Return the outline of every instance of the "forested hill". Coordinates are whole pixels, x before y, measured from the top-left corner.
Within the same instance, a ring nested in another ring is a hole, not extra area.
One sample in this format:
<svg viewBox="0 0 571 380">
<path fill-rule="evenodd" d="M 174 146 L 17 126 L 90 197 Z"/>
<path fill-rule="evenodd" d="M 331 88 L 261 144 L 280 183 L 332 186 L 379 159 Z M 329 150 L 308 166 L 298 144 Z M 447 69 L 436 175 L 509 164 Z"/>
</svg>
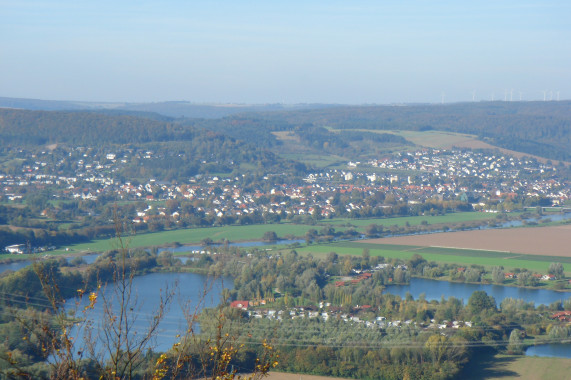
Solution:
<svg viewBox="0 0 571 380">
<path fill-rule="evenodd" d="M 276 156 L 273 152 L 259 147 L 245 135 L 240 138 L 234 138 L 215 131 L 200 129 L 177 123 L 124 115 L 112 115 L 95 112 L 69 111 L 31 111 L 0 108 L 0 143 L 2 147 L 30 147 L 57 144 L 97 148 L 101 147 L 118 146 L 126 144 L 133 148 L 153 150 L 156 158 L 144 166 L 137 165 L 124 168 L 122 174 L 134 177 L 150 176 L 160 180 L 169 180 L 191 176 L 201 173 L 228 173 L 246 168 L 253 170 L 260 169 L 277 172 L 305 172 L 306 168 L 303 164 Z"/>
<path fill-rule="evenodd" d="M 26 144 L 40 144 L 63 143 L 90 145 L 113 143 L 118 144 L 156 142 L 174 140 L 190 140 L 195 137 L 196 132 L 192 128 L 184 127 L 178 124 L 131 116 L 117 115 L 108 115 L 90 112 L 36 111 L 9 109 L 0 109 L 0 139 L 3 143 Z"/>
<path fill-rule="evenodd" d="M 291 132 L 298 144 L 326 154 L 352 155 L 381 145 L 407 145 L 405 140 L 397 141 L 389 135 L 375 136 L 366 130 L 410 130 L 417 131 L 438 130 L 472 134 L 496 146 L 557 160 L 571 161 L 571 101 L 548 101 L 544 102 L 488 102 L 433 105 L 373 106 L 333 106 L 326 108 L 252 113 L 230 116 L 219 119 L 187 119 L 173 120 L 154 113 L 142 112 L 135 115 L 116 114 L 124 111 L 30 111 L 14 109 L 0 109 L 0 142 L 7 144 L 34 144 L 67 143 L 81 145 L 140 143 L 178 141 L 192 141 L 206 133 L 221 134 L 269 149 L 277 148 L 281 143 L 272 132 Z"/>
<path fill-rule="evenodd" d="M 498 146 L 547 158 L 571 161 L 571 101 L 549 101 L 547 102 L 495 102 L 463 103 L 436 105 L 370 106 L 342 106 L 325 109 L 264 113 L 231 117 L 219 122 L 216 129 L 223 132 L 225 126 L 238 133 L 240 128 L 247 128 L 254 124 L 262 128 L 274 130 L 284 130 L 302 127 L 331 127 L 337 129 L 400 130 L 439 130 L 473 134 Z"/>
<path fill-rule="evenodd" d="M 201 104 L 184 101 L 170 101 L 147 103 L 103 102 L 65 101 L 0 97 L 0 108 L 11 108 L 29 110 L 60 111 L 78 110 L 85 111 L 112 111 L 125 114 L 132 113 L 160 114 L 168 117 L 177 118 L 181 117 L 215 119 L 243 113 L 308 109 L 336 107 L 335 105 L 325 104 L 295 104 L 291 105 L 277 104 Z"/>
</svg>

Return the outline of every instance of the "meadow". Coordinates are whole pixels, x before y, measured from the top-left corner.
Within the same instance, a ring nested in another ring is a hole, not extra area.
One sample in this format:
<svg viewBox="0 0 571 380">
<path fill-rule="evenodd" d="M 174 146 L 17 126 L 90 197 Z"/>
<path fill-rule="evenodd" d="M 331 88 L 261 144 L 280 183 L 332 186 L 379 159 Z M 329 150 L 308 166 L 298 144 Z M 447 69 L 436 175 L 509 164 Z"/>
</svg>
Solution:
<svg viewBox="0 0 571 380">
<path fill-rule="evenodd" d="M 315 154 L 293 153 L 283 153 L 278 155 L 285 159 L 296 160 L 302 162 L 307 165 L 317 168 L 337 168 L 342 169 L 346 167 L 347 159 L 336 155 L 328 154 Z"/>
<path fill-rule="evenodd" d="M 495 218 L 490 214 L 471 212 L 456 213 L 436 216 L 424 216 L 402 217 L 380 219 L 359 219 L 339 218 L 320 220 L 317 225 L 280 223 L 257 225 L 233 226 L 181 229 L 131 235 L 126 237 L 126 242 L 131 248 L 160 246 L 178 243 L 184 245 L 199 244 L 205 239 L 211 239 L 216 242 L 220 242 L 226 239 L 231 242 L 246 241 L 261 241 L 265 232 L 274 231 L 281 238 L 288 236 L 303 237 L 311 229 L 319 230 L 326 225 L 332 225 L 336 231 L 344 231 L 349 225 L 355 227 L 360 233 L 364 233 L 365 227 L 371 224 L 378 224 L 386 226 L 405 226 L 407 222 L 412 226 L 419 225 L 424 221 L 430 224 L 448 224 Z M 73 253 L 99 252 L 116 248 L 115 239 L 101 239 L 86 243 L 71 245 L 52 252 L 56 254 Z M 10 255 L 0 255 L 0 259 L 8 257 Z"/>
<path fill-rule="evenodd" d="M 331 129 L 331 131 L 357 131 L 384 134 L 382 133 L 388 133 L 400 136 L 416 145 L 424 147 L 444 149 L 448 149 L 454 147 L 468 147 L 473 149 L 482 148 L 494 149 L 495 147 L 485 143 L 477 139 L 477 136 L 473 135 L 452 132 L 438 131 L 434 130 L 426 131 L 391 130 L 350 129 L 352 130 L 335 129 Z"/>
<path fill-rule="evenodd" d="M 407 222 L 412 226 L 422 224 L 423 221 L 430 225 L 435 224 L 447 224 L 460 223 L 472 221 L 489 220 L 495 220 L 497 215 L 493 214 L 480 212 L 458 212 L 441 215 L 434 215 L 398 217 L 386 218 L 357 219 L 343 218 L 336 218 L 320 221 L 320 223 L 326 223 L 334 226 L 341 225 L 359 227 L 365 227 L 372 224 L 382 225 L 385 227 L 396 225 L 400 227 L 405 226 Z M 515 212 L 513 215 L 517 215 Z"/>
<path fill-rule="evenodd" d="M 310 225 L 281 223 L 260 225 L 230 226 L 173 230 L 125 236 L 124 243 L 131 248 L 162 246 L 178 244 L 185 245 L 200 245 L 203 240 L 210 239 L 215 242 L 221 242 L 226 239 L 231 242 L 250 241 L 261 241 L 265 232 L 273 231 L 281 238 L 294 236 L 303 237 L 311 229 L 319 230 L 325 225 L 331 225 L 339 232 L 353 225 L 361 234 L 370 223 L 391 226 L 419 225 L 424 222 L 431 224 L 460 224 L 465 222 L 490 219 L 495 219 L 495 215 L 475 212 L 463 212 L 444 215 L 403 217 L 379 219 L 356 219 L 340 218 L 321 220 L 318 225 Z M 558 257 L 511 254 L 507 255 L 506 252 L 447 248 L 438 248 L 406 243 L 386 244 L 387 239 L 379 239 L 375 241 L 348 241 L 318 244 L 298 247 L 297 252 L 304 254 L 324 255 L 330 252 L 335 252 L 340 255 L 361 255 L 364 248 L 369 248 L 371 256 L 382 256 L 386 258 L 396 258 L 407 260 L 416 253 L 422 255 L 426 260 L 442 263 L 465 265 L 476 264 L 488 267 L 502 265 L 507 268 L 522 268 L 545 273 L 551 262 L 571 263 L 571 258 L 566 259 Z M 90 242 L 63 247 L 50 254 L 83 254 L 91 252 L 101 252 L 117 248 L 117 240 L 113 238 L 96 240 Z M 10 255 L 0 255 L 0 259 L 15 258 Z M 405 242 L 414 236 L 402 237 Z"/>
<path fill-rule="evenodd" d="M 232 242 L 245 241 L 257 241 L 261 240 L 265 232 L 274 231 L 280 238 L 287 235 L 302 236 L 306 234 L 308 230 L 316 227 L 307 225 L 281 224 L 268 224 L 266 225 L 228 226 L 220 227 L 198 228 L 174 230 L 150 233 L 129 235 L 124 237 L 124 241 L 128 247 L 133 248 L 158 246 L 171 245 L 176 243 L 184 245 L 198 245 L 205 239 L 211 239 L 215 242 L 220 242 L 226 239 Z M 115 238 L 109 239 L 101 239 L 86 243 L 71 245 L 52 252 L 56 254 L 71 253 L 103 252 L 112 249 L 117 248 L 117 242 Z"/>
<path fill-rule="evenodd" d="M 452 248 L 424 247 L 420 246 L 385 244 L 369 243 L 358 241 L 339 242 L 306 246 L 296 249 L 299 253 L 317 256 L 334 252 L 340 255 L 362 255 L 364 249 L 368 249 L 371 256 L 381 256 L 387 259 L 395 258 L 408 261 L 415 253 L 421 255 L 425 260 L 440 263 L 463 265 L 467 266 L 473 264 L 490 268 L 494 266 L 502 266 L 507 270 L 515 268 L 525 268 L 531 271 L 546 273 L 552 261 L 571 265 L 571 258 L 567 257 L 536 255 L 528 255 L 514 254 L 498 251 L 472 250 L 468 249 Z"/>
<path fill-rule="evenodd" d="M 568 378 L 571 370 L 571 359 L 541 357 L 517 356 L 498 354 L 493 355 L 479 355 L 477 360 L 471 360 L 460 373 L 458 378 L 469 380 L 483 379 L 524 380 L 563 379 Z"/>
</svg>

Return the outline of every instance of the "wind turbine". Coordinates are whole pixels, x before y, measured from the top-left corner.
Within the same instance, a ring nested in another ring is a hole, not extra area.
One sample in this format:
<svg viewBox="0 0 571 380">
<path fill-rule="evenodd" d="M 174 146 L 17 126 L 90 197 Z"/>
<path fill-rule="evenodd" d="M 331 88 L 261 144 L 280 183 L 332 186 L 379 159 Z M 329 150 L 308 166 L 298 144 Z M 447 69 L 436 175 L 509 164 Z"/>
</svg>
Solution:
<svg viewBox="0 0 571 380">
<path fill-rule="evenodd" d="M 507 101 L 507 94 L 508 92 L 506 88 L 504 91 L 504 101 Z"/>
<path fill-rule="evenodd" d="M 523 92 L 519 91 L 519 100 L 522 101 L 522 93 Z"/>
<path fill-rule="evenodd" d="M 511 89 L 510 94 L 510 101 L 513 101 L 513 91 L 515 90 Z"/>
<path fill-rule="evenodd" d="M 553 100 L 553 92 L 551 89 L 550 94 L 550 100 L 549 98 L 550 101 Z"/>
<path fill-rule="evenodd" d="M 474 89 L 472 92 L 472 100 L 474 103 L 475 99 L 476 92 Z"/>
<path fill-rule="evenodd" d="M 543 96 L 544 99 L 542 100 L 546 101 L 546 96 L 547 90 L 543 90 L 543 92 L 544 98 Z"/>
</svg>

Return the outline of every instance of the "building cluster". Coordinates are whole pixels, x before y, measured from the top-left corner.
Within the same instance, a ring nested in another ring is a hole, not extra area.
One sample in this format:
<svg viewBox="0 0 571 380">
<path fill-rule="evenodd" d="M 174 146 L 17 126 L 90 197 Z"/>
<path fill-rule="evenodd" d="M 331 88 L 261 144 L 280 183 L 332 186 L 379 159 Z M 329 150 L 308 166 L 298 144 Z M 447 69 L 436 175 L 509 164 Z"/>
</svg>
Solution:
<svg viewBox="0 0 571 380">
<path fill-rule="evenodd" d="M 18 255 L 27 254 L 33 254 L 40 253 L 53 250 L 57 247 L 53 246 L 45 247 L 47 246 L 39 247 L 35 247 L 29 246 L 25 244 L 16 244 L 14 245 L 5 246 L 4 250 L 6 253 Z"/>
<path fill-rule="evenodd" d="M 350 161 L 347 166 L 353 170 L 341 173 L 348 179 L 353 180 L 361 178 L 373 183 L 389 183 L 402 186 L 406 189 L 423 193 L 427 191 L 431 193 L 448 195 L 460 192 L 486 195 L 514 197 L 515 196 L 540 196 L 550 198 L 555 205 L 570 198 L 570 190 L 568 184 L 558 178 L 556 166 L 545 164 L 530 158 L 516 158 L 504 155 L 487 154 L 468 150 L 440 150 L 434 149 L 403 153 L 363 163 Z M 389 174 L 379 175 L 367 173 L 367 168 L 377 168 L 387 170 Z M 390 174 L 391 171 L 405 173 L 414 173 L 409 175 Z M 469 187 L 470 182 L 478 186 Z"/>
<path fill-rule="evenodd" d="M 532 276 L 539 280 L 544 281 L 552 281 L 556 279 L 555 275 L 551 274 L 533 274 Z M 504 275 L 505 279 L 517 279 L 518 277 L 518 273 L 506 272 Z"/>
<path fill-rule="evenodd" d="M 373 308 L 369 305 L 365 305 L 353 307 L 349 313 L 344 308 L 333 306 L 329 303 L 320 302 L 319 306 L 293 307 L 282 310 L 267 308 L 252 308 L 249 301 L 233 301 L 229 307 L 240 309 L 247 313 L 248 318 L 261 319 L 265 318 L 272 320 L 281 321 L 285 319 L 319 319 L 323 321 L 334 320 L 338 320 L 355 325 L 370 328 L 384 329 L 389 328 L 399 328 L 405 326 L 414 326 L 429 329 L 446 329 L 451 328 L 456 329 L 462 327 L 472 327 L 473 323 L 470 321 L 449 321 L 445 320 L 438 322 L 433 319 L 428 323 L 420 323 L 410 320 L 389 320 L 383 316 L 376 316 L 372 318 L 362 316 L 362 312 L 374 312 Z"/>
<path fill-rule="evenodd" d="M 284 176 L 268 173 L 253 186 L 246 183 L 244 175 L 229 177 L 200 175 L 183 180 L 167 182 L 151 179 L 141 183 L 126 179 L 121 174 L 121 169 L 135 160 L 142 165 L 156 158 L 151 151 L 124 150 L 120 152 L 99 152 L 86 148 L 74 148 L 57 154 L 50 151 L 32 154 L 23 150 L 19 152 L 21 165 L 10 169 L 5 166 L 0 173 L 0 201 L 20 201 L 24 195 L 34 189 L 47 190 L 56 199 L 98 200 L 103 195 L 114 199 L 150 202 L 161 200 L 191 200 L 199 212 L 218 217 L 230 216 L 237 217 L 250 214 L 310 215 L 328 217 L 359 211 L 369 206 L 363 198 L 382 192 L 385 196 L 379 207 L 391 207 L 388 203 L 405 202 L 411 205 L 422 203 L 430 199 L 471 201 L 475 208 L 487 209 L 489 204 L 517 198 L 541 197 L 554 205 L 562 204 L 571 197 L 571 187 L 566 180 L 559 178 L 557 168 L 531 159 L 519 159 L 502 155 L 493 155 L 463 150 L 426 150 L 397 154 L 364 163 L 350 161 L 345 170 L 335 169 L 311 173 L 301 180 L 292 179 L 292 183 L 283 183 Z M 334 201 L 336 193 L 349 197 L 351 201 L 340 204 Z M 135 222 L 144 223 L 148 213 L 141 209 Z M 178 210 L 169 210 L 170 217 L 177 218 Z M 154 208 L 154 212 L 162 212 L 167 216 L 167 211 Z"/>
</svg>

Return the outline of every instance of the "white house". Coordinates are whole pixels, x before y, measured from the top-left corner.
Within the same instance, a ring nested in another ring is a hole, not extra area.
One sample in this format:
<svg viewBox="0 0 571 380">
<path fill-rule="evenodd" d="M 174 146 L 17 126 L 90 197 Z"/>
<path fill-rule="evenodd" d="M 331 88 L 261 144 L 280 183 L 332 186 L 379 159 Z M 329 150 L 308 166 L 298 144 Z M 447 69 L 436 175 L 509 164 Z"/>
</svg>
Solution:
<svg viewBox="0 0 571 380">
<path fill-rule="evenodd" d="M 20 244 L 16 245 L 12 245 L 5 247 L 5 249 L 8 253 L 13 254 L 24 254 L 25 252 L 25 245 L 23 244 Z"/>
</svg>

